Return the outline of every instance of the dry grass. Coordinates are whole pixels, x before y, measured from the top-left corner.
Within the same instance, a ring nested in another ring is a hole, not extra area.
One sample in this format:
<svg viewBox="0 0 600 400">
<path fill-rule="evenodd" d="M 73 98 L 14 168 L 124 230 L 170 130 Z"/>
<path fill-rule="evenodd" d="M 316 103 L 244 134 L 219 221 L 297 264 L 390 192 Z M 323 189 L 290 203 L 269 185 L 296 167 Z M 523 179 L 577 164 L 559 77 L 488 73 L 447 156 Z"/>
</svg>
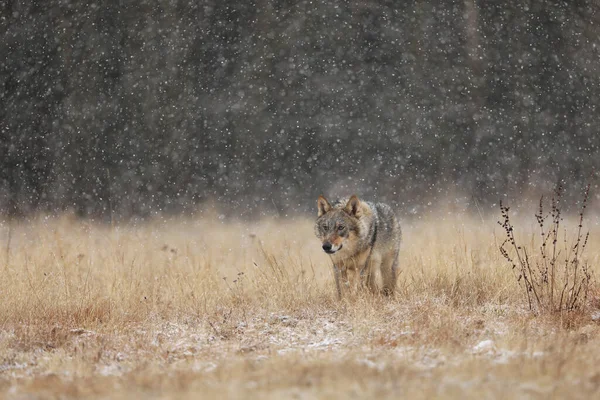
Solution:
<svg viewBox="0 0 600 400">
<path fill-rule="evenodd" d="M 223 398 L 398 398 L 565 397 L 594 398 L 600 389 L 600 330 L 594 319 L 598 303 L 598 289 L 592 288 L 587 309 L 573 313 L 533 316 L 498 249 L 503 233 L 494 218 L 487 221 L 465 216 L 437 217 L 406 223 L 397 296 L 391 300 L 362 293 L 336 301 L 329 261 L 314 237 L 310 220 L 265 220 L 258 223 L 228 223 L 215 219 L 155 221 L 137 226 L 101 226 L 68 218 L 42 218 L 13 227 L 9 253 L 0 254 L 0 397 L 78 398 L 85 397 L 110 398 L 197 398 L 198 394 Z M 587 253 L 593 271 L 600 259 L 600 230 L 593 219 Z M 0 239 L 4 249 L 8 237 L 6 225 Z"/>
</svg>

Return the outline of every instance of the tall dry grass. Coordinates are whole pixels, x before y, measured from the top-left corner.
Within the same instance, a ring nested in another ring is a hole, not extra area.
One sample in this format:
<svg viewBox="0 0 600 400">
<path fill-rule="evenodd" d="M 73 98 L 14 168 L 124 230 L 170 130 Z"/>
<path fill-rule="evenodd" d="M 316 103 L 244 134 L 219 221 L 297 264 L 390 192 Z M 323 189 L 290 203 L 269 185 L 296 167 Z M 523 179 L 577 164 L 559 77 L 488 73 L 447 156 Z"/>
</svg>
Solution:
<svg viewBox="0 0 600 400">
<path fill-rule="evenodd" d="M 162 220 L 118 226 L 100 225 L 69 216 L 41 217 L 11 225 L 9 242 L 0 258 L 0 393 L 73 397 L 92 396 L 124 397 L 144 393 L 164 397 L 191 397 L 199 391 L 214 397 L 270 396 L 274 398 L 298 395 L 321 398 L 356 396 L 379 397 L 461 397 L 472 392 L 492 396 L 501 394 L 505 385 L 488 385 L 490 375 L 501 382 L 530 382 L 541 394 L 548 373 L 562 385 L 551 384 L 550 394 L 566 393 L 574 378 L 590 383 L 585 395 L 598 388 L 600 369 L 589 360 L 598 354 L 597 326 L 592 317 L 597 305 L 597 290 L 590 291 L 588 311 L 568 316 L 532 316 L 510 269 L 498 250 L 504 235 L 494 219 L 447 213 L 404 222 L 404 241 L 400 258 L 401 271 L 396 296 L 389 299 L 361 292 L 336 300 L 330 262 L 313 235 L 311 219 L 266 220 L 248 224 L 215 218 Z M 600 248 L 597 220 L 593 219 L 587 253 L 592 270 L 599 264 Z M 527 386 L 514 385 L 515 394 L 527 393 Z M 533 223 L 522 234 L 536 235 Z M 8 243 L 8 225 L 4 225 L 3 243 Z"/>
</svg>

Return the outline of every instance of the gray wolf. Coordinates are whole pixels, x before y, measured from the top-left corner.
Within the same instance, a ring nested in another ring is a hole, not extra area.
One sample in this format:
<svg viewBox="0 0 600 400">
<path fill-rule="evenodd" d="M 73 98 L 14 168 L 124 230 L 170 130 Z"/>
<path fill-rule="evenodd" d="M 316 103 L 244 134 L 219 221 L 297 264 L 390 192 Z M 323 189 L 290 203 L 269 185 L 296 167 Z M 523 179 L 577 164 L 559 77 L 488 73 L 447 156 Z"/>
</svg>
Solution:
<svg viewBox="0 0 600 400">
<path fill-rule="evenodd" d="M 317 200 L 318 216 L 315 225 L 315 234 L 321 240 L 323 250 L 330 255 L 333 264 L 335 281 L 338 297 L 342 296 L 341 284 L 349 286 L 348 271 L 353 271 L 355 276 L 359 275 L 361 285 L 365 285 L 374 293 L 380 292 L 385 295 L 393 295 L 397 280 L 398 257 L 402 235 L 400 225 L 391 207 L 385 204 L 361 201 L 355 194 L 348 199 L 342 199 L 330 204 L 326 198 L 321 195 Z M 378 274 L 381 278 L 381 286 L 376 283 Z"/>
</svg>

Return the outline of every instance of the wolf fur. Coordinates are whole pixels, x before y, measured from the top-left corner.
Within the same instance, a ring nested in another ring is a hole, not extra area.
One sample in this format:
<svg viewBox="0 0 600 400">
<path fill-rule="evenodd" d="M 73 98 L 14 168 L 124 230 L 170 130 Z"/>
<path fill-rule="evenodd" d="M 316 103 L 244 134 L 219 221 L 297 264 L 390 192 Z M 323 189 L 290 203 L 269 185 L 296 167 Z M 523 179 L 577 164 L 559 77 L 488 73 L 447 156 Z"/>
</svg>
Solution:
<svg viewBox="0 0 600 400">
<path fill-rule="evenodd" d="M 341 284 L 349 286 L 348 271 L 352 271 L 359 276 L 361 284 L 365 285 L 375 293 L 380 292 L 386 295 L 392 295 L 395 290 L 397 279 L 398 257 L 401 240 L 401 229 L 398 221 L 392 209 L 387 204 L 362 201 L 354 194 L 348 199 L 342 199 L 330 204 L 326 198 L 320 195 L 317 201 L 318 211 L 318 217 L 315 224 L 315 234 L 322 242 L 323 250 L 330 255 L 333 264 L 336 287 L 338 296 L 342 295 Z M 381 275 L 381 286 L 376 283 L 377 275 Z"/>
</svg>

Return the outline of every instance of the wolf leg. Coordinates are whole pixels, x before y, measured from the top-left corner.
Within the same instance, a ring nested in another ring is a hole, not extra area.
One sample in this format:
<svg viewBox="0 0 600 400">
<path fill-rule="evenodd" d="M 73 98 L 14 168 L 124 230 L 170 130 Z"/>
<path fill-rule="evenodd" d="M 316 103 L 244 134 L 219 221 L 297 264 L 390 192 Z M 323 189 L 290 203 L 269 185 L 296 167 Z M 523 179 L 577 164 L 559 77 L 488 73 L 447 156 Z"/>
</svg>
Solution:
<svg viewBox="0 0 600 400">
<path fill-rule="evenodd" d="M 382 294 L 388 296 L 394 294 L 397 282 L 398 253 L 398 251 L 390 252 L 389 256 L 384 259 L 381 270 L 383 283 Z"/>
<path fill-rule="evenodd" d="M 349 283 L 347 268 L 343 268 L 342 270 L 341 268 L 341 274 L 340 272 L 342 286 L 346 289 L 350 287 L 350 281 Z"/>
<path fill-rule="evenodd" d="M 334 264 L 333 266 L 334 270 L 334 275 L 336 287 L 338 295 L 338 299 L 341 299 L 341 293 L 340 280 L 340 276 L 341 272 L 339 267 L 338 266 Z"/>
<path fill-rule="evenodd" d="M 376 281 L 377 277 L 377 270 L 382 268 L 381 267 L 381 261 L 372 262 L 372 263 L 367 276 L 367 286 L 371 291 L 374 295 L 378 293 L 378 285 Z"/>
<path fill-rule="evenodd" d="M 355 273 L 358 276 L 359 286 L 362 290 L 365 286 L 370 288 L 371 282 L 371 269 L 366 263 L 365 266 Z"/>
<path fill-rule="evenodd" d="M 361 281 L 362 285 L 367 287 L 373 294 L 377 293 L 377 271 L 381 269 L 382 263 L 381 257 L 374 255 L 370 255 L 368 261 L 365 266 L 361 272 Z"/>
<path fill-rule="evenodd" d="M 373 248 L 371 248 L 364 264 L 360 270 L 360 274 L 359 275 L 361 287 L 368 286 L 366 287 L 370 288 L 373 280 L 372 273 L 373 275 L 372 260 L 372 256 Z"/>
</svg>

